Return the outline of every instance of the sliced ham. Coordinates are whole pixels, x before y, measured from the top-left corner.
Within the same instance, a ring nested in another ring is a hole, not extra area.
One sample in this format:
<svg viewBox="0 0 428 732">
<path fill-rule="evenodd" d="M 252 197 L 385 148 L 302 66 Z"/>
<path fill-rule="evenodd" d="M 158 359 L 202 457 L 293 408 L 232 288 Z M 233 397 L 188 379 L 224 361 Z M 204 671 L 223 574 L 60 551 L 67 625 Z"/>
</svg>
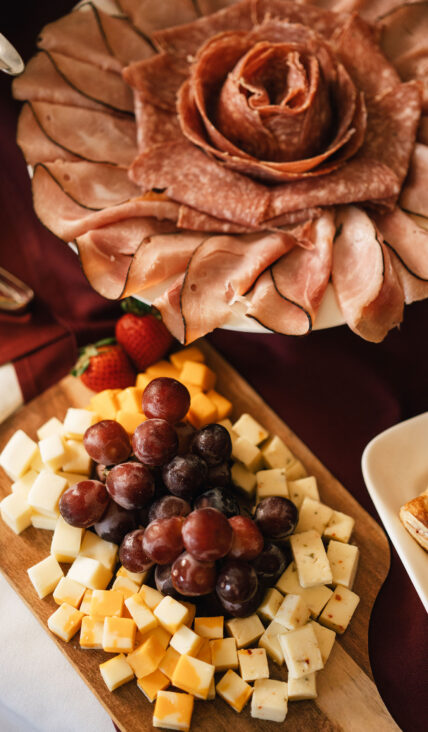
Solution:
<svg viewBox="0 0 428 732">
<path fill-rule="evenodd" d="M 335 233 L 334 214 L 326 211 L 313 225 L 314 247 L 310 250 L 297 247 L 282 257 L 258 279 L 254 288 L 247 298 L 251 302 L 247 315 L 255 319 L 268 329 L 288 335 L 305 335 L 311 331 L 329 280 L 332 262 L 333 240 Z"/>
<path fill-rule="evenodd" d="M 99 9 L 96 9 L 97 18 L 108 45 L 115 57 L 118 59 L 122 66 L 126 66 L 131 63 L 152 56 L 155 52 L 153 45 L 149 39 L 144 38 L 142 34 L 136 31 L 133 25 L 125 18 L 116 18 L 105 12 Z"/>
<path fill-rule="evenodd" d="M 31 105 L 28 103 L 23 105 L 18 121 L 17 134 L 17 142 L 25 158 L 27 165 L 33 166 L 40 162 L 47 162 L 54 161 L 59 159 L 72 161 L 80 159 L 77 156 L 66 150 L 47 137 L 41 128 L 33 112 Z"/>
<path fill-rule="evenodd" d="M 185 329 L 180 307 L 181 292 L 184 278 L 184 274 L 181 274 L 170 286 L 165 289 L 164 293 L 154 300 L 154 305 L 159 311 L 166 326 L 171 333 L 179 342 L 184 343 L 185 335 Z"/>
<path fill-rule="evenodd" d="M 332 275 L 333 284 L 338 302 L 344 317 L 349 327 L 362 338 L 374 342 L 381 342 L 392 327 L 396 327 L 402 320 L 404 301 L 403 291 L 398 277 L 394 269 L 387 249 L 370 218 L 361 210 L 353 206 L 348 206 L 339 211 L 336 220 L 338 231 L 334 244 Z"/>
<path fill-rule="evenodd" d="M 73 162 L 63 161 L 57 161 L 50 163 L 46 163 L 45 168 L 65 194 L 78 204 L 92 210 L 100 210 L 123 203 L 139 196 L 140 192 L 137 186 L 131 182 L 125 169 L 105 164 L 82 161 Z"/>
<path fill-rule="evenodd" d="M 397 207 L 393 212 L 383 215 L 378 214 L 373 217 L 386 243 L 395 253 L 406 268 L 412 275 L 428 282 L 428 230 L 418 225 L 417 221 Z"/>
<path fill-rule="evenodd" d="M 230 313 L 230 306 L 236 298 L 245 294 L 250 288 L 260 273 L 296 244 L 294 237 L 284 233 L 266 233 L 235 236 L 212 236 L 201 243 L 195 251 L 188 264 L 181 293 L 181 310 L 185 327 L 184 343 L 189 343 L 225 323 Z"/>
<path fill-rule="evenodd" d="M 422 300 L 428 297 L 428 281 L 414 276 L 403 264 L 394 252 L 393 250 L 390 250 L 390 255 L 393 266 L 396 272 L 404 294 L 404 300 L 406 304 Z"/>
<path fill-rule="evenodd" d="M 400 197 L 400 206 L 404 209 L 413 213 L 428 217 L 428 145 L 416 144 L 413 151 L 408 175 Z"/>
<path fill-rule="evenodd" d="M 123 78 L 131 87 L 139 92 L 141 98 L 165 110 L 175 112 L 176 106 L 176 96 L 179 88 L 188 75 L 189 65 L 184 59 L 178 59 L 166 52 L 133 64 L 124 69 Z"/>
<path fill-rule="evenodd" d="M 129 18 L 134 26 L 145 34 L 149 36 L 155 31 L 172 26 L 177 26 L 188 23 L 194 20 L 198 17 L 194 3 L 190 0 L 117 0 L 117 3 L 121 9 Z"/>
<path fill-rule="evenodd" d="M 223 220 L 218 219 L 188 206 L 181 205 L 177 222 L 178 227 L 186 229 L 211 233 L 248 233 L 258 227 L 248 228 Z"/>
</svg>

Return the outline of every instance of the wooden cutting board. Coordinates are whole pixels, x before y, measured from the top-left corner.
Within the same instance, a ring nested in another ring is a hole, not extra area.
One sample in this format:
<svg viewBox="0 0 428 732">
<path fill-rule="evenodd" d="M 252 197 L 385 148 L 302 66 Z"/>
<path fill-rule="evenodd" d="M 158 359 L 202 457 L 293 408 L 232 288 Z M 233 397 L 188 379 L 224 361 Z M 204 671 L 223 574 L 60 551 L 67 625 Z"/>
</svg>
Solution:
<svg viewBox="0 0 428 732">
<path fill-rule="evenodd" d="M 314 701 L 290 702 L 285 727 L 295 732 L 312 730 L 358 732 L 364 729 L 382 731 L 399 729 L 382 702 L 372 678 L 368 653 L 368 631 L 370 615 L 377 595 L 389 570 L 389 546 L 384 532 L 346 490 L 240 376 L 209 344 L 202 342 L 208 363 L 218 374 L 217 389 L 233 402 L 235 418 L 248 411 L 271 432 L 278 434 L 305 465 L 309 473 L 317 477 L 322 502 L 355 517 L 353 540 L 361 550 L 360 563 L 354 590 L 362 598 L 348 629 L 335 645 L 326 666 L 317 676 L 318 698 Z M 49 554 L 51 532 L 29 528 L 18 537 L 0 520 L 0 567 L 6 578 L 29 607 L 47 632 L 46 642 L 55 642 L 104 706 L 119 728 L 125 732 L 140 732 L 151 729 L 152 707 L 134 683 L 129 683 L 113 693 L 109 692 L 101 678 L 98 665 L 111 656 L 101 651 L 81 651 L 77 636 L 68 644 L 51 634 L 46 625 L 47 618 L 57 608 L 51 596 L 39 601 L 25 570 Z M 36 440 L 36 429 L 52 416 L 63 419 L 69 406 L 86 406 L 92 393 L 77 379 L 69 376 L 22 408 L 0 427 L 0 449 L 19 427 Z M 191 729 L 200 732 L 217 732 L 229 730 L 263 732 L 273 729 L 272 723 L 251 719 L 248 705 L 239 716 L 220 699 L 210 702 L 196 702 Z M 10 492 L 10 481 L 0 468 L 0 499 Z M 273 677 L 280 678 L 287 673 L 270 663 Z"/>
</svg>

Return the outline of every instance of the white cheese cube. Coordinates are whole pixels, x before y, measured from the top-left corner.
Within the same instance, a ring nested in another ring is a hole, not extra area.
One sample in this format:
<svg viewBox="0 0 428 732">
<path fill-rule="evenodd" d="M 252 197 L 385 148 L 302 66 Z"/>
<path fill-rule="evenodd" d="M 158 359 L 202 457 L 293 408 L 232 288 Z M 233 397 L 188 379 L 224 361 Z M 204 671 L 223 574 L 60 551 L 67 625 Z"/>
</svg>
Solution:
<svg viewBox="0 0 428 732">
<path fill-rule="evenodd" d="M 81 603 L 79 608 L 81 612 L 85 613 L 85 614 L 89 615 L 90 607 L 92 596 L 93 590 L 89 589 L 86 589 Z"/>
<path fill-rule="evenodd" d="M 267 468 L 285 468 L 295 460 L 295 457 L 291 451 L 278 436 L 271 436 L 261 448 L 264 463 Z"/>
<path fill-rule="evenodd" d="M 164 597 L 162 593 L 146 584 L 142 584 L 139 592 L 144 602 L 147 606 L 152 611 L 156 608 Z"/>
<path fill-rule="evenodd" d="M 299 519 L 294 533 L 299 533 L 313 529 L 322 535 L 334 511 L 329 507 L 307 496 L 306 496 L 303 501 L 299 510 Z"/>
<path fill-rule="evenodd" d="M 312 617 L 317 617 L 332 595 L 332 590 L 324 585 L 320 585 L 306 589 L 301 586 L 299 582 L 298 575 L 295 563 L 291 562 L 290 564 L 278 580 L 276 584 L 277 588 L 285 594 L 300 594 L 305 601 L 310 611 Z"/>
<path fill-rule="evenodd" d="M 339 511 L 334 511 L 332 516 L 324 531 L 324 537 L 337 540 L 345 543 L 349 542 L 354 526 L 355 522 L 353 518 Z"/>
<path fill-rule="evenodd" d="M 310 616 L 310 612 L 308 607 L 301 595 L 288 594 L 282 602 L 275 616 L 275 621 L 283 625 L 288 630 L 293 630 L 306 624 Z"/>
<path fill-rule="evenodd" d="M 26 499 L 30 490 L 32 486 L 38 475 L 37 471 L 30 469 L 21 478 L 14 482 L 11 486 L 11 490 L 13 493 L 17 492 L 21 492 L 25 495 Z"/>
<path fill-rule="evenodd" d="M 253 718 L 282 723 L 287 715 L 287 702 L 288 696 L 287 683 L 280 681 L 269 679 L 257 679 L 254 685 L 254 690 L 251 701 L 251 715 Z"/>
<path fill-rule="evenodd" d="M 56 526 L 57 521 L 57 517 L 50 517 L 45 515 L 38 512 L 33 509 L 31 517 L 31 523 L 33 527 L 38 529 L 54 531 Z"/>
<path fill-rule="evenodd" d="M 186 607 L 170 596 L 165 596 L 159 604 L 154 610 L 154 615 L 162 626 L 172 634 L 176 632 L 181 625 L 185 623 L 188 616 L 188 610 Z"/>
<path fill-rule="evenodd" d="M 88 476 L 82 474 L 69 472 L 65 472 L 61 470 L 57 470 L 56 474 L 65 479 L 67 483 L 67 487 L 70 487 L 81 481 L 86 481 L 88 478 Z"/>
<path fill-rule="evenodd" d="M 290 677 L 299 678 L 323 668 L 323 664 L 320 650 L 316 636 L 313 627 L 309 624 L 297 629 L 278 636 Z"/>
<path fill-rule="evenodd" d="M 148 572 L 147 571 L 143 572 L 132 572 L 128 570 L 122 565 L 116 572 L 116 576 L 121 576 L 126 577 L 130 579 L 140 587 L 145 580 L 147 576 Z M 162 597 L 161 593 L 157 593 L 163 598 Z M 146 604 L 150 607 L 146 601 L 145 599 Z M 155 589 L 153 592 L 157 592 Z"/>
<path fill-rule="evenodd" d="M 320 623 L 340 634 L 344 633 L 359 603 L 360 599 L 354 592 L 340 585 L 338 585 L 335 589 L 331 598 L 325 607 L 319 618 Z"/>
<path fill-rule="evenodd" d="M 30 580 L 34 587 L 40 599 L 42 599 L 53 591 L 63 576 L 64 576 L 61 567 L 53 556 L 49 555 L 48 557 L 34 565 L 27 570 Z"/>
<path fill-rule="evenodd" d="M 207 699 L 208 695 L 214 675 L 215 669 L 214 665 L 210 664 L 185 654 L 180 656 L 172 676 L 172 684 L 178 688 L 192 694 L 198 698 L 203 699 Z"/>
<path fill-rule="evenodd" d="M 16 481 L 27 472 L 34 457 L 37 451 L 37 443 L 32 440 L 23 430 L 17 430 L 8 441 L 0 454 L 0 465 L 12 480 Z"/>
<path fill-rule="evenodd" d="M 81 545 L 79 555 L 97 560 L 112 572 L 114 568 L 117 560 L 118 545 L 107 541 L 99 537 L 94 533 L 90 531 L 87 531 L 84 536 Z"/>
<path fill-rule="evenodd" d="M 270 588 L 266 592 L 262 602 L 258 609 L 257 608 L 257 613 L 261 619 L 269 622 L 273 620 L 283 600 L 283 595 L 274 588 Z"/>
<path fill-rule="evenodd" d="M 66 453 L 62 467 L 62 471 L 66 472 L 82 474 L 86 476 L 89 476 L 91 469 L 92 462 L 82 442 L 75 440 L 67 440 L 65 443 Z"/>
<path fill-rule="evenodd" d="M 294 460 L 286 466 L 286 473 L 287 481 L 294 481 L 302 479 L 307 477 L 307 472 L 300 460 L 294 458 Z"/>
<path fill-rule="evenodd" d="M 28 504 L 24 492 L 19 491 L 10 494 L 3 499 L 0 503 L 0 513 L 3 520 L 16 534 L 20 534 L 24 530 L 31 525 L 32 509 Z"/>
<path fill-rule="evenodd" d="M 250 498 L 253 496 L 256 488 L 256 476 L 243 465 L 236 461 L 232 466 L 231 471 L 231 475 L 232 483 L 246 495 Z"/>
<path fill-rule="evenodd" d="M 140 594 L 135 594 L 125 600 L 125 604 L 129 612 L 137 626 L 138 630 L 142 633 L 145 633 L 153 629 L 159 625 L 157 620 L 151 611 L 146 605 L 143 598 Z"/>
<path fill-rule="evenodd" d="M 254 445 L 258 445 L 266 439 L 270 435 L 252 416 L 245 412 L 233 425 L 233 430 L 240 436 L 245 438 Z"/>
<path fill-rule="evenodd" d="M 101 675 L 109 690 L 113 691 L 124 684 L 130 681 L 134 678 L 134 673 L 123 654 L 120 654 L 99 665 Z"/>
<path fill-rule="evenodd" d="M 307 496 L 315 500 L 319 501 L 320 498 L 316 479 L 313 475 L 295 480 L 288 480 L 289 497 L 299 510 L 305 497 Z"/>
<path fill-rule="evenodd" d="M 238 648 L 249 646 L 256 643 L 262 635 L 264 631 L 264 628 L 259 618 L 256 614 L 255 614 L 242 618 L 233 618 L 226 621 L 226 627 L 230 635 L 235 638 L 236 644 Z"/>
<path fill-rule="evenodd" d="M 160 690 L 157 695 L 152 723 L 153 727 L 187 732 L 190 728 L 194 702 L 193 696 L 186 694 L 182 694 L 170 691 Z"/>
<path fill-rule="evenodd" d="M 28 503 L 38 512 L 50 517 L 55 518 L 59 516 L 59 500 L 62 494 L 67 488 L 66 480 L 47 470 L 43 470 L 34 482 L 28 494 Z"/>
<path fill-rule="evenodd" d="M 232 448 L 232 457 L 239 461 L 251 472 L 256 472 L 262 465 L 262 454 L 258 447 L 253 444 L 245 437 L 238 437 L 234 442 Z"/>
<path fill-rule="evenodd" d="M 89 589 L 105 589 L 109 583 L 112 577 L 112 572 L 98 561 L 88 557 L 78 556 L 71 565 L 69 570 L 67 576 L 79 582 Z"/>
<path fill-rule="evenodd" d="M 37 437 L 39 441 L 44 439 L 53 435 L 57 435 L 62 436 L 63 432 L 63 425 L 57 417 L 52 417 L 37 430 Z"/>
<path fill-rule="evenodd" d="M 359 557 L 359 551 L 356 546 L 332 540 L 328 544 L 327 555 L 332 570 L 333 578 L 333 583 L 345 586 L 349 589 L 352 589 L 357 570 Z"/>
<path fill-rule="evenodd" d="M 82 649 L 87 649 L 91 650 L 96 649 L 102 650 L 103 648 L 104 620 L 99 620 L 88 615 L 84 615 L 82 619 L 81 625 L 79 642 Z"/>
<path fill-rule="evenodd" d="M 241 676 L 244 681 L 254 681 L 257 679 L 265 679 L 269 678 L 269 668 L 265 649 L 261 647 L 257 648 L 249 649 L 242 649 L 238 651 L 238 658 Z"/>
<path fill-rule="evenodd" d="M 79 629 L 81 625 L 82 619 L 84 617 L 83 613 L 64 602 L 48 619 L 47 624 L 50 630 L 59 637 L 66 642 L 69 642 Z"/>
<path fill-rule="evenodd" d="M 212 617 L 195 617 L 194 622 L 194 630 L 201 638 L 215 639 L 219 639 L 223 638 L 224 626 L 224 616 L 214 616 Z"/>
<path fill-rule="evenodd" d="M 180 654 L 187 654 L 191 656 L 196 656 L 202 643 L 202 638 L 185 625 L 182 625 L 173 635 L 170 641 L 170 645 Z"/>
<path fill-rule="evenodd" d="M 240 713 L 250 698 L 253 692 L 253 688 L 248 684 L 237 674 L 229 669 L 216 686 L 216 691 L 236 712 Z"/>
<path fill-rule="evenodd" d="M 321 625 L 318 622 L 312 621 L 310 623 L 312 626 L 316 635 L 322 658 L 324 667 L 326 663 L 330 654 L 336 637 L 336 633 L 328 628 Z"/>
<path fill-rule="evenodd" d="M 269 469 L 261 470 L 256 473 L 257 487 L 257 503 L 265 497 L 274 496 L 279 496 L 289 498 L 289 494 L 285 468 L 278 468 L 274 469 Z"/>
<path fill-rule="evenodd" d="M 317 698 L 316 683 L 316 672 L 309 674 L 296 679 L 289 677 L 288 682 L 288 701 L 311 700 Z"/>
<path fill-rule="evenodd" d="M 94 422 L 98 418 L 96 414 L 86 409 L 79 409 L 70 407 L 65 415 L 63 427 L 64 436 L 68 439 L 83 440 L 83 437 L 86 431 Z"/>
<path fill-rule="evenodd" d="M 209 645 L 211 656 L 211 662 L 215 667 L 216 672 L 231 669 L 238 669 L 238 659 L 236 646 L 236 642 L 234 638 L 223 638 L 221 639 L 210 640 Z"/>
<path fill-rule="evenodd" d="M 45 438 L 39 442 L 39 447 L 41 459 L 45 468 L 54 471 L 60 468 L 63 464 L 66 453 L 66 450 L 63 442 L 60 436 L 56 434 L 50 436 Z"/>
<path fill-rule="evenodd" d="M 65 521 L 62 516 L 59 516 L 56 522 L 50 550 L 52 555 L 60 562 L 72 563 L 79 554 L 84 529 L 72 526 Z"/>
<path fill-rule="evenodd" d="M 272 660 L 279 665 L 284 664 L 284 655 L 278 639 L 279 635 L 285 632 L 284 626 L 274 621 L 272 621 L 259 640 L 258 645 L 266 650 L 267 653 Z"/>
<path fill-rule="evenodd" d="M 53 600 L 59 605 L 66 603 L 76 608 L 78 608 L 85 592 L 85 587 L 79 583 L 67 577 L 62 577 L 56 587 L 53 593 Z"/>
<path fill-rule="evenodd" d="M 40 452 L 39 447 L 37 447 L 37 450 L 30 464 L 30 469 L 35 471 L 39 473 L 46 468 L 42 460 Z"/>
<path fill-rule="evenodd" d="M 130 579 L 124 576 L 117 576 L 114 581 L 112 585 L 112 589 L 117 590 L 121 592 L 125 600 L 137 594 L 139 590 L 139 586 L 134 582 Z"/>
<path fill-rule="evenodd" d="M 320 535 L 313 530 L 310 530 L 299 534 L 295 534 L 290 537 L 290 543 L 298 574 L 299 582 L 304 588 L 313 587 L 317 585 L 332 583 L 332 572 L 330 566 Z"/>
</svg>

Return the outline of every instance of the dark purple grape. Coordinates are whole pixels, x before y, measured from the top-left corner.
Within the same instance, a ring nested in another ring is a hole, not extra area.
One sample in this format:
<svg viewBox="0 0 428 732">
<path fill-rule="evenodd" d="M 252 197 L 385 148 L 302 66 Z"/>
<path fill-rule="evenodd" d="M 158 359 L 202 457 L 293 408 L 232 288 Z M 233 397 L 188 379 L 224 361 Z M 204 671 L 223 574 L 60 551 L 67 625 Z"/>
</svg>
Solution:
<svg viewBox="0 0 428 732">
<path fill-rule="evenodd" d="M 158 591 L 165 595 L 169 595 L 180 600 L 181 596 L 174 587 L 172 583 L 171 572 L 171 565 L 156 565 L 154 573 L 155 584 Z"/>
<path fill-rule="evenodd" d="M 182 534 L 183 517 L 173 516 L 169 518 L 159 519 L 152 522 L 146 527 L 143 538 L 143 548 L 147 555 L 155 562 L 162 565 L 172 563 L 184 549 Z"/>
<path fill-rule="evenodd" d="M 180 422 L 176 424 L 175 423 L 174 427 L 178 436 L 178 447 L 177 454 L 183 455 L 189 452 L 190 450 L 191 443 L 196 431 L 194 427 L 188 422 Z"/>
<path fill-rule="evenodd" d="M 152 380 L 144 390 L 142 405 L 144 414 L 149 418 L 153 418 L 164 419 L 170 423 L 174 424 L 182 420 L 186 415 L 189 409 L 190 403 L 190 395 L 188 389 L 180 382 L 172 378 L 166 377 L 159 377 Z"/>
<path fill-rule="evenodd" d="M 173 516 L 187 516 L 191 511 L 191 507 L 188 502 L 176 496 L 170 495 L 165 495 L 151 505 L 149 510 L 148 517 L 150 522 L 158 519 L 169 518 Z"/>
<path fill-rule="evenodd" d="M 222 425 L 213 423 L 208 425 L 197 431 L 192 441 L 191 451 L 203 458 L 209 466 L 214 466 L 230 459 L 232 447 L 231 440 L 229 433 Z"/>
<path fill-rule="evenodd" d="M 127 510 L 140 509 L 147 505 L 153 497 L 155 490 L 155 482 L 154 477 L 149 468 L 142 464 L 137 462 L 127 462 L 114 466 L 109 472 L 106 482 L 106 486 L 109 493 L 115 502 Z"/>
<path fill-rule="evenodd" d="M 294 503 L 286 498 L 276 496 L 273 496 L 262 499 L 258 504 L 254 515 L 254 519 L 262 533 L 269 538 L 276 541 L 284 539 L 294 532 L 298 521 L 298 511 Z"/>
<path fill-rule="evenodd" d="M 238 603 L 245 602 L 254 596 L 258 587 L 258 582 L 256 573 L 252 566 L 245 561 L 232 559 L 225 562 L 217 578 L 216 591 L 221 601 L 225 600 L 231 603 Z"/>
<path fill-rule="evenodd" d="M 290 559 L 286 552 L 274 544 L 268 543 L 252 563 L 260 582 L 265 586 L 273 586 L 285 570 L 289 563 Z"/>
<path fill-rule="evenodd" d="M 198 496 L 194 501 L 194 508 L 196 509 L 210 507 L 217 509 L 227 517 L 238 515 L 240 511 L 239 505 L 232 493 L 229 492 L 221 488 L 213 488 Z"/>
<path fill-rule="evenodd" d="M 59 502 L 59 508 L 61 515 L 67 523 L 73 526 L 81 528 L 87 528 L 93 525 L 101 519 L 109 503 L 110 499 L 105 486 L 102 482 L 88 479 L 77 483 L 68 488 L 62 495 Z"/>
<path fill-rule="evenodd" d="M 171 578 L 173 587 L 183 595 L 190 596 L 197 596 L 209 594 L 214 590 L 216 582 L 216 570 L 214 562 L 200 562 L 188 552 L 183 552 L 174 562 L 171 569 Z"/>
<path fill-rule="evenodd" d="M 231 484 L 231 470 L 229 465 L 226 461 L 217 465 L 209 467 L 207 479 L 207 484 L 214 487 L 229 487 Z"/>
<path fill-rule="evenodd" d="M 126 510 L 113 501 L 110 501 L 110 504 L 100 520 L 94 526 L 95 531 L 100 538 L 113 543 L 117 544 L 121 543 L 125 535 L 137 528 L 139 523 L 138 512 Z"/>
<path fill-rule="evenodd" d="M 247 600 L 234 603 L 222 598 L 219 598 L 223 608 L 225 611 L 234 617 L 246 617 L 256 612 L 263 599 L 263 588 L 259 587 L 253 596 Z"/>
<path fill-rule="evenodd" d="M 114 465 L 125 461 L 129 456 L 131 452 L 131 444 L 127 433 L 120 423 L 113 420 L 103 420 L 88 428 L 84 434 L 83 441 L 86 451 L 93 460 L 106 466 Z"/>
<path fill-rule="evenodd" d="M 242 559 L 247 561 L 255 559 L 262 551 L 264 543 L 263 537 L 259 529 L 255 523 L 251 518 L 243 516 L 234 516 L 229 519 L 229 523 L 232 527 L 233 531 L 233 539 L 231 548 L 228 556 L 235 559 Z"/>
<path fill-rule="evenodd" d="M 137 529 L 125 535 L 119 550 L 119 559 L 125 568 L 132 572 L 141 572 L 147 570 L 153 565 L 153 561 L 146 555 L 143 549 L 143 541 L 144 529 Z"/>
<path fill-rule="evenodd" d="M 194 497 L 205 483 L 208 470 L 206 462 L 197 455 L 191 454 L 187 454 L 182 456 L 176 455 L 170 462 L 163 466 L 162 475 L 164 483 L 171 493 L 179 497 L 186 499 L 190 499 Z"/>
<path fill-rule="evenodd" d="M 143 464 L 155 467 L 159 467 L 170 461 L 177 452 L 178 442 L 178 438 L 174 429 L 166 420 L 160 419 L 148 419 L 138 426 L 133 435 L 132 440 L 132 445 L 135 455 Z"/>
<path fill-rule="evenodd" d="M 185 548 L 198 560 L 204 562 L 214 561 L 223 557 L 229 552 L 232 543 L 233 533 L 232 529 L 228 522 L 227 518 L 220 512 L 213 508 L 203 508 L 194 511 L 187 516 L 184 521 L 182 532 Z"/>
</svg>

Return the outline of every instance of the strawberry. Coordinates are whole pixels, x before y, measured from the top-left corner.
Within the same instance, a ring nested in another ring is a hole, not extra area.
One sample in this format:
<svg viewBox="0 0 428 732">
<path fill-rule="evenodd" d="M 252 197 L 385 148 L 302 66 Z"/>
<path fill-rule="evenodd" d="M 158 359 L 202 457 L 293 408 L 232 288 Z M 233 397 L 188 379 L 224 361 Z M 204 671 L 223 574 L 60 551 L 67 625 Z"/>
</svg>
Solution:
<svg viewBox="0 0 428 732">
<path fill-rule="evenodd" d="M 116 344 L 115 338 L 107 338 L 81 349 L 78 361 L 72 371 L 72 375 L 79 376 L 83 383 L 92 390 L 98 392 L 105 389 L 116 388 L 122 389 L 135 384 L 135 372 L 123 348 Z"/>
<path fill-rule="evenodd" d="M 122 346 L 137 369 L 142 371 L 163 357 L 171 346 L 173 342 L 173 338 L 161 320 L 153 314 L 151 307 L 132 298 L 127 298 L 122 304 L 122 308 L 127 312 L 117 321 L 115 330 L 116 338 Z"/>
</svg>

